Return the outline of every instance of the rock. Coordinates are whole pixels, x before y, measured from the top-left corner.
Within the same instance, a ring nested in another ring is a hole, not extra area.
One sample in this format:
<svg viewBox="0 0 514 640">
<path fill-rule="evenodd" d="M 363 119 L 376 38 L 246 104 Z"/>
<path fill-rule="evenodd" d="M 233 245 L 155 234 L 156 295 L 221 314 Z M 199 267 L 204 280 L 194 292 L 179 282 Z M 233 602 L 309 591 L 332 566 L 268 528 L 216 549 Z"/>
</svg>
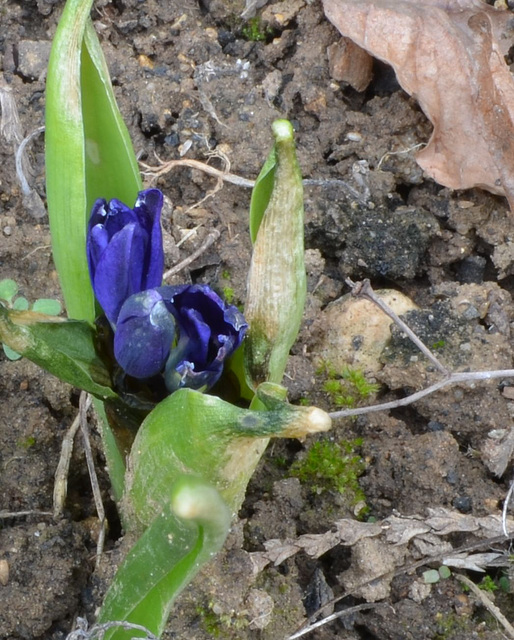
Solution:
<svg viewBox="0 0 514 640">
<path fill-rule="evenodd" d="M 348 294 L 328 306 L 322 313 L 318 328 L 322 333 L 316 352 L 320 362 L 325 362 L 337 371 L 341 371 L 348 366 L 360 369 L 366 374 L 377 373 L 382 367 L 380 357 L 391 336 L 390 327 L 393 321 L 375 305 L 367 300 Z M 374 293 L 383 300 L 399 315 L 417 308 L 413 301 L 398 291 L 390 290 L 381 290 Z"/>
<path fill-rule="evenodd" d="M 39 79 L 45 74 L 50 54 L 51 44 L 49 41 L 43 41 L 21 40 L 18 46 L 18 55 L 19 61 L 17 67 L 17 72 L 29 81 L 33 81 Z"/>
</svg>

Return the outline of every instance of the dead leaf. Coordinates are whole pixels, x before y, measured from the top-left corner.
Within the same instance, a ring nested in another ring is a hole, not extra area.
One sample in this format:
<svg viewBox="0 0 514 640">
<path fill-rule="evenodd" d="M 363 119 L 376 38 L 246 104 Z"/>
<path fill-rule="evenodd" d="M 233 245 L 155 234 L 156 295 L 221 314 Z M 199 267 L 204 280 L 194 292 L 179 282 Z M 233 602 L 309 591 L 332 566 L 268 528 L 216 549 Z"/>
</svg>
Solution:
<svg viewBox="0 0 514 640">
<path fill-rule="evenodd" d="M 479 0 L 323 0 L 325 14 L 338 30 L 374 56 L 392 65 L 402 87 L 417 100 L 435 127 L 429 143 L 417 156 L 418 163 L 436 181 L 453 189 L 480 187 L 508 198 L 510 206 L 514 212 L 514 81 L 503 57 L 511 42 L 506 36 L 511 13 L 494 9 Z"/>
<path fill-rule="evenodd" d="M 337 520 L 334 524 L 334 529 L 322 534 L 306 534 L 294 539 L 272 539 L 264 542 L 265 552 L 254 552 L 249 554 L 254 566 L 255 574 L 259 573 L 267 564 L 272 563 L 276 566 L 302 550 L 311 557 L 317 558 L 339 544 L 352 547 L 366 540 L 379 539 L 389 550 L 390 554 L 394 554 L 398 548 L 410 548 L 412 554 L 417 558 L 421 556 L 456 556 L 450 543 L 440 538 L 456 532 L 470 532 L 481 538 L 492 538 L 503 534 L 501 513 L 480 517 L 476 517 L 441 507 L 428 510 L 428 518 L 419 515 L 403 516 L 397 513 L 379 522 L 361 522 L 350 519 Z M 507 518 L 506 526 L 508 531 L 514 530 L 514 519 Z"/>
</svg>

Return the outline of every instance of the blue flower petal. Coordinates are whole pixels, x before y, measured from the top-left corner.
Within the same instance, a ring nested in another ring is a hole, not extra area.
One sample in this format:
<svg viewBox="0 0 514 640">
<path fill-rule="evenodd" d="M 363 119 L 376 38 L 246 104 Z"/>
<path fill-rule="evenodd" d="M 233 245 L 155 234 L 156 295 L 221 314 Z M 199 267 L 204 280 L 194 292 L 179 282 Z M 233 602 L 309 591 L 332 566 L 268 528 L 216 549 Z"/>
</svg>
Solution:
<svg viewBox="0 0 514 640">
<path fill-rule="evenodd" d="M 112 325 L 116 324 L 119 311 L 124 301 L 135 293 L 156 287 L 161 284 L 164 264 L 160 218 L 163 202 L 162 193 L 155 188 L 140 192 L 133 209 L 115 198 L 108 203 L 104 199 L 97 200 L 93 207 L 88 227 L 87 244 L 87 256 L 90 275 L 95 295 Z"/>
<path fill-rule="evenodd" d="M 124 303 L 119 314 L 114 339 L 114 351 L 116 359 L 122 368 L 127 374 L 136 378 L 147 378 L 158 374 L 163 368 L 169 355 L 175 335 L 175 323 L 159 293 L 155 289 L 135 294 Z"/>
<path fill-rule="evenodd" d="M 241 343 L 247 329 L 247 324 L 242 314 L 235 307 L 228 305 L 211 289 L 206 285 L 183 285 L 172 287 L 161 287 L 157 289 L 161 294 L 176 321 L 179 338 L 177 346 L 171 351 L 166 367 L 165 376 L 167 388 L 171 392 L 181 387 L 187 387 L 195 389 L 207 389 L 213 386 L 222 374 L 224 362 Z"/>
</svg>

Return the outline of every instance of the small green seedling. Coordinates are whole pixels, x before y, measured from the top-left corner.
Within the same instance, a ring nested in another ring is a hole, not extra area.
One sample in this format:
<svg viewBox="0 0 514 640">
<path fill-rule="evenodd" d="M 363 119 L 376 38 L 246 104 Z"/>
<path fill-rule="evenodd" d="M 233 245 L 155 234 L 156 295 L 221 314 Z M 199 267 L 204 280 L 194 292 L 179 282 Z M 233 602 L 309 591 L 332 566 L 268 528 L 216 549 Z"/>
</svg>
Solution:
<svg viewBox="0 0 514 640">
<path fill-rule="evenodd" d="M 273 30 L 269 25 L 265 25 L 260 17 L 258 16 L 250 19 L 241 29 L 241 33 L 246 40 L 253 42 L 263 42 L 271 40 L 274 34 Z"/>
<path fill-rule="evenodd" d="M 425 571 L 422 575 L 423 579 L 426 584 L 434 584 L 438 583 L 442 579 L 448 579 L 451 575 L 451 571 L 448 566 L 442 565 L 438 570 L 432 569 Z"/>
<path fill-rule="evenodd" d="M 326 378 L 322 386 L 323 390 L 330 396 L 330 401 L 334 406 L 339 407 L 352 408 L 360 405 L 369 399 L 370 396 L 377 392 L 381 388 L 378 384 L 369 382 L 361 370 L 346 366 L 342 371 L 338 372 L 332 365 L 327 362 L 323 362 L 317 369 L 317 374 Z"/>
<path fill-rule="evenodd" d="M 24 311 L 31 310 L 35 312 L 52 316 L 56 316 L 60 314 L 62 310 L 61 304 L 58 300 L 45 298 L 37 299 L 31 306 L 25 296 L 17 296 L 19 289 L 18 285 L 13 279 L 4 279 L 0 281 L 0 303 L 8 308 L 20 311 Z M 8 360 L 15 361 L 21 358 L 22 356 L 5 344 L 1 345 Z"/>
</svg>

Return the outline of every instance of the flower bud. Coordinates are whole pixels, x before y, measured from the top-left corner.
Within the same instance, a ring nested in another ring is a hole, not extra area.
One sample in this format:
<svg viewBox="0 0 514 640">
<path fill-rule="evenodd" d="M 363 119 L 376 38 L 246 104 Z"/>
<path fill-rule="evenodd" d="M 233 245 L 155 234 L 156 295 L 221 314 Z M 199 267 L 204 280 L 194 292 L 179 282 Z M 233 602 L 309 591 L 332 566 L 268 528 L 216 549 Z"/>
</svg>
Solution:
<svg viewBox="0 0 514 640">
<path fill-rule="evenodd" d="M 161 295 L 154 288 L 143 292 L 137 293 L 128 298 L 120 310 L 114 338 L 114 352 L 116 360 L 127 374 L 136 378 L 148 378 L 160 373 L 169 355 L 175 336 L 175 323 Z"/>
<path fill-rule="evenodd" d="M 111 324 L 115 325 L 122 305 L 131 295 L 161 285 L 164 265 L 164 258 L 160 217 L 163 204 L 163 194 L 155 188 L 140 192 L 133 209 L 118 200 L 114 199 L 108 203 L 102 199 L 97 200 L 92 210 L 88 228 L 87 241 L 87 254 L 90 277 L 96 297 Z"/>
<path fill-rule="evenodd" d="M 247 325 L 243 316 L 234 306 L 227 305 L 207 285 L 181 285 L 160 287 L 135 294 L 128 298 L 121 308 L 115 330 L 114 349 L 116 360 L 127 374 L 136 378 L 147 378 L 160 373 L 164 375 L 167 388 L 171 392 L 183 387 L 205 390 L 213 386 L 221 376 L 225 360 L 239 347 L 246 331 Z"/>
<path fill-rule="evenodd" d="M 211 388 L 221 376 L 225 360 L 240 346 L 248 326 L 243 316 L 236 307 L 227 304 L 213 291 L 207 285 L 184 285 L 158 288 L 167 304 L 169 311 L 173 314 L 178 330 L 178 340 L 166 363 L 165 378 L 167 388 L 171 392 L 182 387 L 203 390 Z"/>
<path fill-rule="evenodd" d="M 245 348 L 245 365 L 249 385 L 255 388 L 261 383 L 267 381 L 279 384 L 282 379 L 290 349 L 296 339 L 302 318 L 306 293 L 306 278 L 304 262 L 303 193 L 302 180 L 296 157 L 292 126 L 287 120 L 274 121 L 272 128 L 275 138 L 275 151 L 276 163 L 272 190 L 257 233 L 248 280 L 248 289 L 245 316 L 250 326 Z M 252 201 L 259 186 L 259 178 L 254 189 Z M 264 178 L 269 179 L 269 171 Z"/>
</svg>

